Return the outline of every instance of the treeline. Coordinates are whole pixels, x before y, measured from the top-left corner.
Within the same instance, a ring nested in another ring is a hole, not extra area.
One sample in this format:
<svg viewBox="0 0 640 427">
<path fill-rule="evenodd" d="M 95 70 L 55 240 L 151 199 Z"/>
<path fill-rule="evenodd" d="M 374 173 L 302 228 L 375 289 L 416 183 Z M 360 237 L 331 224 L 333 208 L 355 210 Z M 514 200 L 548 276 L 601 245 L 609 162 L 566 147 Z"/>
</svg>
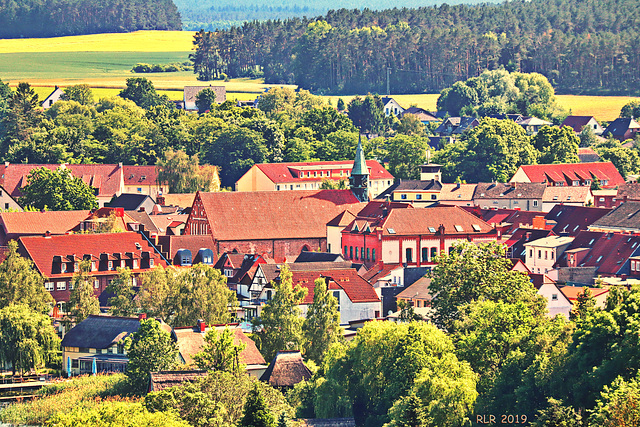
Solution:
<svg viewBox="0 0 640 427">
<path fill-rule="evenodd" d="M 181 30 L 182 25 L 179 13 L 172 0 L 0 0 L 0 38 L 46 37 L 115 32 L 126 32 L 140 30 Z"/>
<path fill-rule="evenodd" d="M 459 80 L 465 80 L 487 69 L 505 68 L 510 71 L 544 73 L 558 90 L 576 93 L 636 93 L 640 77 L 636 71 L 640 66 L 640 48 L 637 43 L 640 9 L 638 0 L 531 0 L 473 6 L 469 5 L 426 7 L 416 9 L 364 10 L 333 10 L 320 19 L 293 18 L 282 21 L 250 22 L 216 33 L 209 50 L 217 52 L 217 66 L 231 77 L 239 76 L 256 65 L 262 66 L 266 83 L 293 83 L 307 89 L 331 93 L 385 93 L 388 68 L 392 93 L 436 92 Z"/>
</svg>

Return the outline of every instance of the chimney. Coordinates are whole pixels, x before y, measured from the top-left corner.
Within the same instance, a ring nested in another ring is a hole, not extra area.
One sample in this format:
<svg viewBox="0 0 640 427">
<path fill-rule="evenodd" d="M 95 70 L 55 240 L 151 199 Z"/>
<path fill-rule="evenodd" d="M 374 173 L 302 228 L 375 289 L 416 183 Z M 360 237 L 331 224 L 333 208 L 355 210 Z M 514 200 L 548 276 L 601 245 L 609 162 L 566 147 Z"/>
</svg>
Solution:
<svg viewBox="0 0 640 427">
<path fill-rule="evenodd" d="M 165 198 L 164 196 L 160 195 L 158 195 L 156 199 L 156 203 L 159 205 L 164 206 L 166 205 Z"/>
<path fill-rule="evenodd" d="M 45 233 L 44 237 L 49 238 L 51 237 L 51 233 L 48 229 Z"/>
<path fill-rule="evenodd" d="M 622 274 L 621 276 L 621 280 L 624 281 L 628 280 L 627 279 L 627 275 L 626 274 Z"/>
<path fill-rule="evenodd" d="M 145 212 L 146 210 L 147 209 L 143 206 L 140 206 L 139 208 L 139 212 Z"/>
<path fill-rule="evenodd" d="M 119 218 L 123 218 L 124 216 L 124 208 L 115 208 L 115 216 Z"/>
<path fill-rule="evenodd" d="M 147 316 L 146 313 L 141 313 L 138 315 L 138 319 L 139 321 L 146 320 Z"/>
<path fill-rule="evenodd" d="M 206 324 L 202 319 L 198 319 L 197 324 L 197 330 L 201 333 L 205 333 L 206 329 Z"/>
<path fill-rule="evenodd" d="M 510 184 L 511 188 L 515 188 L 514 189 L 517 187 L 517 183 L 515 182 L 511 182 Z"/>
</svg>

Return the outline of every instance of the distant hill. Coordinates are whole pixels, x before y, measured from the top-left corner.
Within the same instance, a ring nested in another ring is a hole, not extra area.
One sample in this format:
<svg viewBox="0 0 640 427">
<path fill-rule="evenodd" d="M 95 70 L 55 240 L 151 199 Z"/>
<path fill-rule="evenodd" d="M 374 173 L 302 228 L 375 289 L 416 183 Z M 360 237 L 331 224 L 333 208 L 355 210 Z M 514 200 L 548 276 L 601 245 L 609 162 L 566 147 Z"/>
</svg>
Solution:
<svg viewBox="0 0 640 427">
<path fill-rule="evenodd" d="M 180 16 L 172 0 L 0 0 L 0 38 L 22 38 L 45 37 L 121 32 L 127 32 L 139 30 L 180 30 L 182 26 Z"/>
<path fill-rule="evenodd" d="M 435 0 L 298 0 L 283 0 L 274 5 L 265 5 L 263 0 L 174 0 L 182 18 L 184 30 L 195 30 L 204 29 L 208 31 L 219 29 L 228 28 L 246 21 L 283 19 L 295 17 L 314 17 L 324 15 L 328 10 L 347 9 L 365 9 L 378 10 L 394 8 L 412 8 L 433 6 L 445 3 L 452 5 L 461 4 L 499 3 L 503 0 L 455 0 L 451 1 Z"/>
</svg>

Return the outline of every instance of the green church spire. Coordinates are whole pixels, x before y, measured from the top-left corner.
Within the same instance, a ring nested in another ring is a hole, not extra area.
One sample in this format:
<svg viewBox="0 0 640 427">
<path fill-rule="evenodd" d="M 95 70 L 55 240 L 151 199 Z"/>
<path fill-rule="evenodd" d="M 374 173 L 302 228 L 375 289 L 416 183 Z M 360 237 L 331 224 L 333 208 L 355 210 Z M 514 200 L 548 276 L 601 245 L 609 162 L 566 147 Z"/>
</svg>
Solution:
<svg viewBox="0 0 640 427">
<path fill-rule="evenodd" d="M 369 173 L 361 141 L 361 135 L 359 135 L 358 145 L 356 151 L 354 163 L 349 180 L 351 189 L 355 196 L 362 202 L 368 202 L 369 198 Z"/>
</svg>

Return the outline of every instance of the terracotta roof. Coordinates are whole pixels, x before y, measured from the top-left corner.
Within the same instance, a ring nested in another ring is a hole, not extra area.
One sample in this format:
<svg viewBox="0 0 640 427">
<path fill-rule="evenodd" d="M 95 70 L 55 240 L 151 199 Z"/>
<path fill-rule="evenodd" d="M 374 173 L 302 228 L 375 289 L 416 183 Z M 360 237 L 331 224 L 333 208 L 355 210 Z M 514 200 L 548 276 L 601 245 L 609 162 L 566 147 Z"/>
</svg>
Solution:
<svg viewBox="0 0 640 427">
<path fill-rule="evenodd" d="M 575 133 L 580 133 L 585 125 L 587 125 L 592 119 L 596 119 L 592 116 L 567 116 L 560 126 L 561 127 L 568 126 L 572 128 Z"/>
<path fill-rule="evenodd" d="M 117 343 L 132 334 L 138 331 L 140 324 L 140 320 L 136 317 L 122 317 L 98 315 L 90 315 L 66 333 L 61 343 L 61 347 L 85 347 L 90 348 L 105 349 Z"/>
<path fill-rule="evenodd" d="M 154 234 L 162 233 L 158 228 L 151 218 L 148 212 L 144 211 L 140 212 L 141 211 L 126 211 L 126 215 L 144 226 L 144 230 Z"/>
<path fill-rule="evenodd" d="M 421 235 L 434 235 L 439 232 L 439 227 L 443 225 L 445 234 L 470 234 L 489 233 L 494 230 L 490 225 L 474 215 L 457 206 L 434 206 L 420 209 L 391 209 L 389 213 L 385 218 L 375 219 L 363 219 L 369 223 L 371 231 L 378 227 L 382 227 L 382 234 L 386 236 Z M 344 230 L 350 232 L 356 232 L 354 225 L 363 220 L 358 218 Z M 364 230 L 363 226 L 359 226 L 359 230 Z"/>
<path fill-rule="evenodd" d="M 545 215 L 545 219 L 557 222 L 553 229 L 554 233 L 558 235 L 561 233 L 567 233 L 572 236 L 576 235 L 581 231 L 586 230 L 592 224 L 612 210 L 608 209 L 565 205 L 556 205 Z"/>
<path fill-rule="evenodd" d="M 600 162 L 601 160 L 600 156 L 592 149 L 587 147 L 581 147 L 579 148 L 578 149 L 578 156 L 580 160 L 581 163 L 587 163 Z"/>
<path fill-rule="evenodd" d="M 279 351 L 274 358 L 260 379 L 275 387 L 292 387 L 301 381 L 310 379 L 312 375 L 310 371 L 304 364 L 300 351 Z"/>
<path fill-rule="evenodd" d="M 80 178 L 87 184 L 99 190 L 97 196 L 102 197 L 112 196 L 122 191 L 123 175 L 123 169 L 120 165 L 106 164 L 65 164 L 64 167 L 68 169 L 74 177 Z M 19 197 L 22 195 L 20 190 L 28 183 L 28 176 L 33 169 L 44 167 L 51 170 L 56 170 L 62 166 L 58 164 L 4 164 L 0 166 L 0 184 L 10 193 L 12 197 Z"/>
<path fill-rule="evenodd" d="M 198 256 L 198 253 L 201 248 L 211 249 L 213 253 L 213 265 L 217 262 L 218 256 L 215 244 L 211 236 L 209 235 L 172 235 L 168 236 L 158 236 L 158 243 L 163 253 L 165 253 L 168 259 L 172 261 L 175 260 L 177 253 L 180 249 L 187 249 L 191 252 L 193 264 L 201 262 Z"/>
<path fill-rule="evenodd" d="M 597 162 L 593 163 L 554 164 L 536 165 L 524 165 L 520 167 L 532 183 L 552 182 L 564 182 L 578 180 L 583 181 L 595 178 L 608 181 L 606 187 L 610 187 L 623 184 L 625 181 L 615 167 L 612 162 Z"/>
<path fill-rule="evenodd" d="M 524 261 L 526 257 L 525 248 L 525 244 L 535 240 L 553 235 L 553 231 L 549 230 L 534 229 L 528 228 L 517 228 L 505 243 L 510 250 L 513 257 Z"/>
<path fill-rule="evenodd" d="M 473 195 L 476 188 L 476 184 L 442 184 L 442 188 L 440 192 L 439 199 L 441 202 L 454 201 L 470 201 L 473 199 Z"/>
<path fill-rule="evenodd" d="M 123 165 L 124 185 L 158 185 L 157 180 L 157 176 L 158 172 L 156 166 L 152 165 L 133 166 L 131 165 Z"/>
<path fill-rule="evenodd" d="M 577 301 L 578 295 L 582 293 L 585 287 L 579 286 L 562 286 L 558 288 L 568 300 L 572 302 Z M 587 287 L 591 294 L 594 298 L 609 292 L 609 288 L 597 288 Z"/>
<path fill-rule="evenodd" d="M 206 335 L 195 328 L 174 328 L 173 331 L 177 339 L 177 343 L 181 357 L 185 360 L 185 364 L 189 366 L 194 364 L 193 355 L 201 351 L 204 345 L 204 336 Z M 236 325 L 230 325 L 230 328 L 234 335 L 234 344 L 244 343 L 245 347 L 240 354 L 240 362 L 247 365 L 266 364 L 266 362 L 256 347 L 255 342 L 248 337 L 239 327 L 233 327 Z M 214 328 L 220 332 L 224 330 L 224 326 L 217 326 Z M 212 329 L 209 326 L 206 330 Z"/>
<path fill-rule="evenodd" d="M 150 215 L 149 218 L 153 223 L 156 228 L 160 234 L 167 234 L 168 228 L 177 226 L 185 223 L 188 219 L 189 215 L 185 214 L 156 214 L 154 215 Z"/>
<path fill-rule="evenodd" d="M 515 185 L 507 183 L 478 183 L 475 189 L 473 199 L 542 199 L 546 186 L 544 183 L 515 183 Z"/>
<path fill-rule="evenodd" d="M 414 299 L 431 300 L 432 296 L 429 290 L 431 279 L 425 276 L 421 278 L 401 292 L 395 297 L 398 299 L 407 299 L 411 300 Z"/>
<path fill-rule="evenodd" d="M 402 264 L 386 264 L 380 261 L 375 264 L 366 272 L 361 276 L 370 283 L 374 283 L 381 278 L 385 277 L 392 271 L 398 268 L 402 268 Z"/>
<path fill-rule="evenodd" d="M 163 194 L 162 196 L 165 200 L 165 206 L 178 206 L 184 208 L 191 208 L 193 204 L 194 199 L 197 193 L 186 193 L 184 194 Z"/>
<path fill-rule="evenodd" d="M 183 384 L 185 382 L 193 382 L 201 378 L 206 377 L 208 371 L 190 370 L 184 370 L 180 371 L 168 371 L 150 372 L 150 386 L 149 391 L 160 391 L 165 389 Z"/>
<path fill-rule="evenodd" d="M 327 226 L 342 227 L 347 225 L 356 218 L 356 215 L 349 210 L 345 210 L 339 214 L 334 218 L 327 223 Z M 356 212 L 361 209 L 355 208 Z M 363 208 L 366 204 L 361 204 Z"/>
<path fill-rule="evenodd" d="M 371 284 L 366 280 L 357 274 L 354 269 L 344 269 L 336 270 L 324 269 L 320 271 L 292 271 L 293 281 L 294 285 L 298 284 L 308 290 L 307 294 L 302 304 L 307 305 L 313 303 L 315 280 L 323 276 L 328 283 L 328 290 L 343 290 L 352 303 L 375 302 L 380 301 L 379 297 Z"/>
<path fill-rule="evenodd" d="M 553 186 L 551 187 L 546 187 L 542 198 L 543 202 L 572 203 L 580 202 L 585 203 L 591 194 L 590 186 Z"/>
<path fill-rule="evenodd" d="M 0 223 L 5 234 L 15 237 L 22 235 L 43 235 L 47 230 L 52 234 L 63 234 L 70 230 L 90 215 L 90 211 L 86 210 L 78 211 L 56 211 L 34 212 L 0 212 Z"/>
<path fill-rule="evenodd" d="M 34 236 L 21 237 L 18 242 L 22 246 L 34 263 L 39 272 L 46 278 L 67 277 L 72 273 L 53 273 L 53 256 L 60 256 L 73 255 L 81 259 L 86 253 L 97 257 L 102 253 L 112 254 L 117 253 L 123 254 L 130 252 L 140 257 L 142 252 L 149 252 L 151 257 L 155 260 L 155 264 L 161 263 L 160 258 L 154 248 L 140 235 L 134 232 L 124 232 L 120 233 L 88 234 L 55 235 L 50 237 Z M 92 272 L 92 275 L 107 274 L 113 275 L 115 271 L 104 271 Z M 166 263 L 162 262 L 163 266 L 166 267 Z"/>
<path fill-rule="evenodd" d="M 287 183 L 297 181 L 317 181 L 323 178 L 314 176 L 306 177 L 300 175 L 308 170 L 312 172 L 315 170 L 341 170 L 350 171 L 353 167 L 354 161 L 350 160 L 343 161 L 304 162 L 286 163 L 266 163 L 254 165 L 259 169 L 274 183 Z M 370 174 L 369 180 L 384 179 L 393 180 L 394 178 L 377 160 L 365 160 Z M 340 176 L 337 172 L 333 172 L 330 178 L 337 180 L 347 178 L 347 176 Z"/>
<path fill-rule="evenodd" d="M 354 206 L 359 202 L 350 190 L 329 190 L 307 191 L 295 191 L 233 192 L 199 193 L 209 222 L 213 237 L 218 241 L 299 238 L 326 238 L 326 223 L 341 212 Z"/>
</svg>

